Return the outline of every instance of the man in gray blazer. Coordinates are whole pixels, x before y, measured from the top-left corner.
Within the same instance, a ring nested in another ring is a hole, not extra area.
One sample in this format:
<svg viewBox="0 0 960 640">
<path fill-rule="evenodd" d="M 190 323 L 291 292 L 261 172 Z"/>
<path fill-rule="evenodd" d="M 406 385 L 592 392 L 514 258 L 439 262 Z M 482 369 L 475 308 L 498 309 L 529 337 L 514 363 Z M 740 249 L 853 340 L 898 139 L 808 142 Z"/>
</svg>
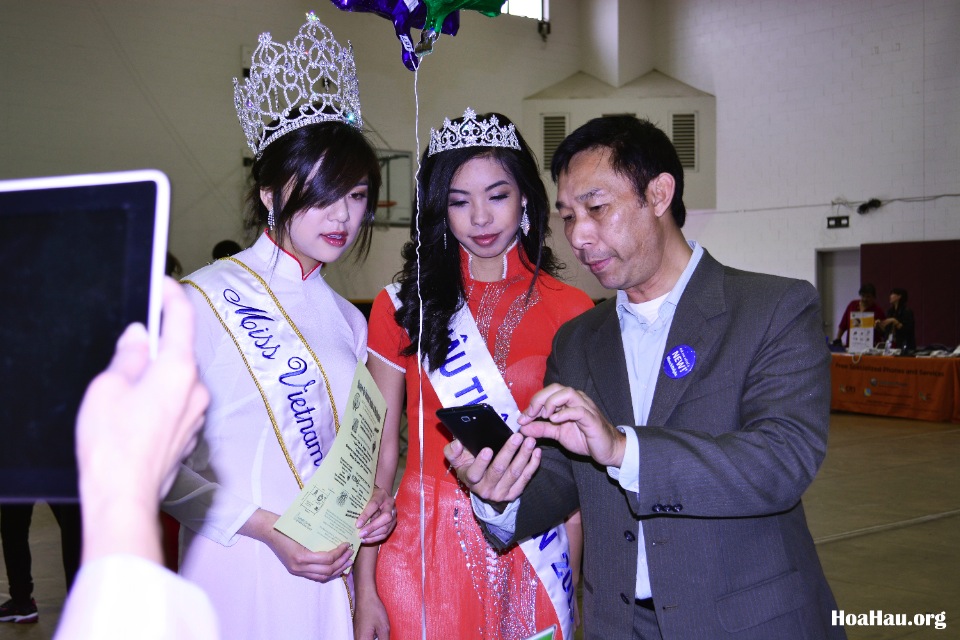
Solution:
<svg viewBox="0 0 960 640">
<path fill-rule="evenodd" d="M 504 547 L 544 530 L 580 508 L 584 529 L 583 585 L 585 637 L 696 640 L 845 638 L 844 629 L 831 624 L 831 612 L 837 608 L 817 556 L 800 500 L 825 456 L 829 413 L 829 355 L 822 333 L 818 294 L 808 282 L 726 268 L 684 237 L 683 171 L 670 140 L 651 123 L 624 116 L 597 118 L 572 133 L 556 152 L 552 168 L 565 234 L 580 261 L 616 296 L 564 325 L 556 335 L 543 388 L 520 418 L 523 435 L 515 435 L 496 456 L 488 449 L 475 458 L 455 440 L 446 449 L 447 458 L 474 495 L 474 507 L 493 544 Z"/>
</svg>

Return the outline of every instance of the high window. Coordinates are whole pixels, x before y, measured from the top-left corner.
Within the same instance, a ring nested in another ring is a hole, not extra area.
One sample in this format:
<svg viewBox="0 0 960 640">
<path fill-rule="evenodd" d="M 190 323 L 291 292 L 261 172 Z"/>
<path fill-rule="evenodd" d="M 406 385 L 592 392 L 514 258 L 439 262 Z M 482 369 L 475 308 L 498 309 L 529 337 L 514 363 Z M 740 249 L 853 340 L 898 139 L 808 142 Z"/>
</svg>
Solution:
<svg viewBox="0 0 960 640">
<path fill-rule="evenodd" d="M 502 13 L 518 16 L 531 18 L 542 21 L 545 15 L 548 15 L 548 6 L 549 0 L 507 0 L 501 9 Z"/>
</svg>

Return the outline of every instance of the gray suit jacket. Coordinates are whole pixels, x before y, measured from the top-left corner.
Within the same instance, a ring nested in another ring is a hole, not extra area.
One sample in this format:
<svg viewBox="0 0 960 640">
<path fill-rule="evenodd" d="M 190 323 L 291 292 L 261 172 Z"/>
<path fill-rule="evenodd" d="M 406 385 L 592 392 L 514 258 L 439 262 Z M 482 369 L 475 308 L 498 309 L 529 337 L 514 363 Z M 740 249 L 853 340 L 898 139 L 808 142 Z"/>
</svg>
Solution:
<svg viewBox="0 0 960 640">
<path fill-rule="evenodd" d="M 825 456 L 829 414 L 829 355 L 822 332 L 818 293 L 807 282 L 729 269 L 705 253 L 679 302 L 667 342 L 667 351 L 685 343 L 696 351 L 696 365 L 687 376 L 672 380 L 661 368 L 647 426 L 637 427 L 640 457 L 640 493 L 625 492 L 599 465 L 546 444 L 540 469 L 522 495 L 515 540 L 543 531 L 577 508 L 581 509 L 585 536 L 583 574 L 585 631 L 588 639 L 630 638 L 633 625 L 638 519 L 642 524 L 656 614 L 664 638 L 682 640 L 844 638 L 844 629 L 830 626 L 831 610 L 837 608 L 819 563 L 800 500 Z M 633 425 L 633 410 L 615 300 L 610 299 L 564 325 L 557 333 L 547 367 L 546 382 L 557 382 L 585 391 L 614 425 Z"/>
</svg>

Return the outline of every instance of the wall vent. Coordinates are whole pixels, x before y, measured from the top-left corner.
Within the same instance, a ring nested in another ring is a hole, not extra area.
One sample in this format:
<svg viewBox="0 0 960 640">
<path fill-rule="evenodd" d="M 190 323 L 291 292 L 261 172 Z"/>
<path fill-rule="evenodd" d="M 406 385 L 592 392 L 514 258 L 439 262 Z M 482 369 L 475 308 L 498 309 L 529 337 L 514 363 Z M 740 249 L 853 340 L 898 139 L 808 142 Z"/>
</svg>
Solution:
<svg viewBox="0 0 960 640">
<path fill-rule="evenodd" d="M 541 168 L 543 172 L 549 172 L 555 151 L 566 136 L 568 132 L 568 117 L 565 113 L 564 115 L 542 115 L 542 141 L 543 139 L 542 160 L 543 164 Z"/>
<path fill-rule="evenodd" d="M 696 113 L 674 113 L 672 117 L 672 142 L 678 154 L 683 169 L 697 170 L 697 156 Z"/>
</svg>

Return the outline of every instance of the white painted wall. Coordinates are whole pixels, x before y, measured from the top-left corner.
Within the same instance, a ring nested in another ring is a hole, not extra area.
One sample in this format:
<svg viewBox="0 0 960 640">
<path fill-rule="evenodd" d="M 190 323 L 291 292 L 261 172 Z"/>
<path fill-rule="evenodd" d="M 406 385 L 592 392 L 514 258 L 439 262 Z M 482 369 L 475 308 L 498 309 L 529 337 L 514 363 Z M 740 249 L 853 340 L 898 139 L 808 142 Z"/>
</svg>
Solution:
<svg viewBox="0 0 960 640">
<path fill-rule="evenodd" d="M 821 297 L 821 308 L 824 334 L 832 339 L 836 336 L 841 319 L 850 301 L 859 297 L 858 292 L 862 282 L 860 276 L 860 248 L 834 249 L 817 252 L 817 272 L 816 285 Z M 885 301 L 880 297 L 879 302 L 883 307 Z"/>
<path fill-rule="evenodd" d="M 619 45 L 618 60 L 617 86 L 621 86 L 649 72 L 655 67 L 656 52 L 652 19 L 654 4 L 653 0 L 618 0 L 619 8 L 618 41 Z"/>
<path fill-rule="evenodd" d="M 930 197 L 960 192 L 960 3 L 950 0 L 825 0 L 791 1 L 657 0 L 658 70 L 717 96 L 717 212 L 690 216 L 686 234 L 701 241 L 718 258 L 741 267 L 815 280 L 816 249 L 856 247 L 862 243 L 951 239 L 960 237 L 960 199 L 955 197 L 921 202 L 893 202 L 863 217 L 841 207 L 838 213 L 850 215 L 850 229 L 827 231 L 825 218 L 835 212 L 831 201 Z"/>
<path fill-rule="evenodd" d="M 619 36 L 618 21 L 619 13 L 618 8 L 619 0 L 581 0 L 579 13 L 582 49 L 579 69 L 614 86 L 618 86 L 618 48 Z M 555 22 L 553 11 L 555 3 L 551 3 L 551 23 Z"/>
<path fill-rule="evenodd" d="M 170 246 L 189 272 L 208 261 L 213 244 L 227 236 L 240 240 L 241 205 L 247 172 L 240 161 L 245 144 L 233 106 L 232 78 L 242 73 L 241 47 L 256 45 L 259 33 L 270 30 L 275 40 L 292 40 L 307 10 L 313 9 L 341 41 L 351 39 L 356 52 L 364 119 L 381 135 L 376 145 L 416 151 L 414 77 L 400 62 L 400 46 L 389 21 L 371 14 L 341 12 L 327 0 L 108 0 L 1 0 L 0 19 L 0 178 L 95 172 L 145 167 L 158 167 L 170 176 L 173 188 Z M 462 12 L 460 34 L 441 38 L 419 73 L 420 138 L 425 144 L 431 127 L 440 127 L 444 117 L 461 115 L 465 107 L 501 111 L 519 120 L 522 97 L 561 80 L 579 69 L 579 3 L 557 2 L 551 13 L 554 23 L 548 43 L 541 41 L 535 20 L 510 16 L 488 18 L 472 11 Z M 408 234 L 404 228 L 377 231 L 374 254 L 361 270 L 351 263 L 349 276 L 329 274 L 347 296 L 369 299 L 400 268 L 399 247 Z"/>
<path fill-rule="evenodd" d="M 612 96 L 592 99 L 533 99 L 525 101 L 523 106 L 524 120 L 527 125 L 527 139 L 534 149 L 542 149 L 542 133 L 538 126 L 543 114 L 566 114 L 570 131 L 605 113 L 634 113 L 648 119 L 669 134 L 673 113 L 694 111 L 698 114 L 699 142 L 699 166 L 697 170 L 684 172 L 684 201 L 689 209 L 714 209 L 716 201 L 716 144 L 715 99 L 709 96 L 690 91 L 679 97 L 639 97 L 647 93 L 639 88 L 634 91 L 622 90 L 612 91 Z M 570 269 L 567 281 L 584 290 L 594 299 L 607 297 L 612 293 L 605 290 L 591 273 L 581 268 L 563 235 L 563 225 L 555 212 L 550 224 L 555 234 L 552 245 Z M 556 188 L 550 178 L 549 167 L 544 167 L 543 176 L 551 203 L 556 200 Z"/>
<path fill-rule="evenodd" d="M 824 221 L 837 197 L 853 200 L 928 197 L 960 191 L 960 2 L 948 0 L 652 0 L 657 70 L 715 96 L 717 101 L 717 212 L 690 215 L 686 231 L 722 260 L 746 268 L 815 279 L 816 250 L 878 242 L 960 238 L 959 199 L 891 203 L 863 217 L 851 212 L 851 229 L 828 232 Z M 413 75 L 400 65 L 398 45 L 389 22 L 373 15 L 341 13 L 325 0 L 32 0 L 25 2 L 4 0 L 0 10 L 0 178 L 156 167 L 170 174 L 174 186 L 171 247 L 189 270 L 204 264 L 215 241 L 239 235 L 239 209 L 245 174 L 240 162 L 243 139 L 233 111 L 231 78 L 241 70 L 240 50 L 267 29 L 284 41 L 292 37 L 306 10 L 314 8 L 340 39 L 351 39 L 357 52 L 365 119 L 395 148 L 414 150 Z M 522 100 L 583 68 L 582 0 L 553 0 L 551 9 L 552 33 L 544 45 L 532 20 L 505 16 L 491 19 L 466 11 L 459 36 L 442 39 L 424 63 L 419 79 L 421 136 L 468 105 L 520 117 Z M 398 250 L 407 232 L 397 227 L 375 234 L 375 253 L 362 269 L 347 264 L 327 276 L 348 296 L 367 299 L 400 268 Z"/>
</svg>

